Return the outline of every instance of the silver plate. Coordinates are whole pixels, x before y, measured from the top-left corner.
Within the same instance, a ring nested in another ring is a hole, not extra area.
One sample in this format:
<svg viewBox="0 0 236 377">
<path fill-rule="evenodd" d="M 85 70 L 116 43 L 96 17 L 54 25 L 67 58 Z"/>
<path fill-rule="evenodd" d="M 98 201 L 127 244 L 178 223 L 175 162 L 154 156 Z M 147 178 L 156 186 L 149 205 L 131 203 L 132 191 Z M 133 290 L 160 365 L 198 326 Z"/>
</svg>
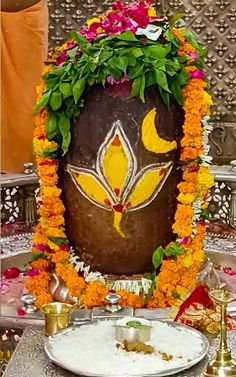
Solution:
<svg viewBox="0 0 236 377">
<path fill-rule="evenodd" d="M 128 373 L 122 376 L 125 377 L 160 377 L 172 375 L 180 372 L 190 368 L 200 362 L 206 355 L 208 351 L 209 347 L 209 343 L 206 337 L 198 331 L 189 327 L 175 322 L 163 320 L 165 321 L 162 321 L 175 328 L 183 329 L 193 335 L 194 339 L 197 335 L 201 339 L 202 343 L 202 348 L 200 353 L 192 360 L 188 362 L 183 364 L 177 368 L 168 369 L 165 373 L 164 371 L 145 375 L 143 374 L 129 375 Z M 73 331 L 73 327 L 60 332 L 52 337 L 46 339 L 44 347 L 47 355 L 50 359 L 52 361 L 57 365 L 77 375 L 81 375 L 90 377 L 94 376 L 95 377 L 111 377 L 107 375 L 97 373 L 97 374 L 86 373 L 82 368 L 80 369 L 74 368 L 68 364 L 63 363 L 53 352 L 53 349 L 51 343 L 51 339 L 54 339 L 58 337 L 64 336 L 67 332 Z M 116 377 L 116 375 L 112 376 L 112 377 Z M 120 374 L 118 377 L 122 377 Z M 91 326 L 93 323 L 91 321 Z"/>
</svg>

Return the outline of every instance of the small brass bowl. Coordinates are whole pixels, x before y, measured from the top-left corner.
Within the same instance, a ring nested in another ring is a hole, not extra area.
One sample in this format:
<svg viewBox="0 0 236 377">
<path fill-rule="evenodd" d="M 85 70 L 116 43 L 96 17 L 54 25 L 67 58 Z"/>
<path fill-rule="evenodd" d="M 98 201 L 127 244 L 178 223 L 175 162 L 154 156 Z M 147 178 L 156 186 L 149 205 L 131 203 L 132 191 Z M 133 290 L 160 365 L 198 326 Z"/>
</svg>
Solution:
<svg viewBox="0 0 236 377">
<path fill-rule="evenodd" d="M 121 342 L 121 343 L 125 341 L 132 342 L 136 341 L 145 342 L 150 340 L 151 336 L 151 322 L 142 318 L 128 317 L 127 317 L 117 321 L 115 325 L 115 337 L 117 341 Z M 132 323 L 136 323 L 136 327 L 132 326 Z M 138 323 L 140 323 L 140 327 L 139 327 Z"/>
<path fill-rule="evenodd" d="M 69 325 L 70 314 L 71 314 L 74 308 L 74 306 L 70 304 L 63 303 L 57 302 L 52 303 L 46 304 L 41 307 L 41 311 L 42 311 L 45 317 L 45 335 L 51 336 L 64 329 L 68 327 Z"/>
</svg>

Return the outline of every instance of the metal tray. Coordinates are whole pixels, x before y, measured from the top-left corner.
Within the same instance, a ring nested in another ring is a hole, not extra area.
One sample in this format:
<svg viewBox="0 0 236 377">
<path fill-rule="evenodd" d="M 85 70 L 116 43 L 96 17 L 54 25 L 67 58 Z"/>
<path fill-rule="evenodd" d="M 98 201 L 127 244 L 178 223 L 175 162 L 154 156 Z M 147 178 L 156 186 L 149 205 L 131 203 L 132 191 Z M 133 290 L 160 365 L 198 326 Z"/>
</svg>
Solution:
<svg viewBox="0 0 236 377">
<path fill-rule="evenodd" d="M 58 337 L 68 337 L 73 332 L 74 328 L 69 328 L 52 337 L 49 337 L 45 342 L 45 350 L 48 357 L 57 365 L 77 375 L 89 376 L 100 377 L 136 377 L 159 377 L 172 375 L 178 373 L 182 371 L 190 368 L 195 365 L 203 359 L 206 355 L 208 351 L 209 347 L 209 343 L 206 337 L 198 331 L 182 324 L 169 321 L 159 321 L 164 322 L 171 326 L 175 328 L 182 329 L 193 335 L 193 341 L 196 337 L 196 336 L 200 338 L 202 342 L 202 348 L 200 353 L 192 360 L 188 362 L 183 363 L 181 366 L 169 369 L 168 370 L 145 375 L 146 374 L 134 374 L 127 372 L 127 374 L 111 375 L 106 375 L 98 373 L 94 373 L 86 372 L 82 365 L 81 368 L 74 367 L 68 363 L 63 361 L 54 354 L 52 344 L 52 340 Z M 95 325 L 92 321 L 89 325 Z M 171 343 L 170 348 L 171 350 Z"/>
</svg>

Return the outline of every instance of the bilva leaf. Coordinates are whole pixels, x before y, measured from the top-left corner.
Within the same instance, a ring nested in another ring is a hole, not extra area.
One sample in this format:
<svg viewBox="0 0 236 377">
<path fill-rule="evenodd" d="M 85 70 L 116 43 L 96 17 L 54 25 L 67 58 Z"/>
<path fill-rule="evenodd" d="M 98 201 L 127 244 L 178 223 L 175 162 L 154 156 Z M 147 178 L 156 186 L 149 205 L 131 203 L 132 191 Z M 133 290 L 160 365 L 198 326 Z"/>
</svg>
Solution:
<svg viewBox="0 0 236 377">
<path fill-rule="evenodd" d="M 69 243 L 67 239 L 68 238 L 53 237 L 48 237 L 49 240 L 57 245 L 66 244 L 68 244 Z"/>
<path fill-rule="evenodd" d="M 46 127 L 47 136 L 49 140 L 51 140 L 57 135 L 59 130 L 58 128 L 58 124 L 57 115 L 56 113 L 51 113 L 53 114 L 50 114 Z"/>
<path fill-rule="evenodd" d="M 142 82 L 142 76 L 140 76 L 138 77 L 133 80 L 131 92 L 129 98 L 131 98 L 135 97 L 139 95 Z"/>
<path fill-rule="evenodd" d="M 156 274 L 154 271 L 153 273 L 149 273 L 149 277 L 148 279 L 147 274 L 144 275 L 144 279 L 145 278 L 152 281 L 149 288 L 148 292 L 145 296 L 144 300 L 144 304 L 146 305 L 148 301 L 149 301 L 152 296 L 154 288 L 155 288 L 156 280 Z"/>
<path fill-rule="evenodd" d="M 69 145 L 71 140 L 70 127 L 70 119 L 67 118 L 64 112 L 63 111 L 60 115 L 59 120 L 59 127 L 62 137 L 62 145 L 63 155 L 65 155 L 68 150 Z"/>
<path fill-rule="evenodd" d="M 45 92 L 38 103 L 37 103 L 36 107 L 36 111 L 38 112 L 48 104 L 50 98 L 51 92 L 51 90 L 50 90 L 46 92 Z"/>
<path fill-rule="evenodd" d="M 138 47 L 134 47 L 136 48 L 132 48 L 131 52 L 134 56 L 135 57 L 137 58 L 142 56 L 144 55 L 142 49 Z"/>
<path fill-rule="evenodd" d="M 182 66 L 180 73 L 178 73 L 177 78 L 178 83 L 181 87 L 186 85 L 189 79 L 189 75 L 185 68 L 183 67 Z"/>
<path fill-rule="evenodd" d="M 32 254 L 32 258 L 33 260 L 37 260 L 43 258 L 45 258 L 45 256 L 43 252 L 35 253 L 34 251 Z"/>
<path fill-rule="evenodd" d="M 117 68 L 123 72 L 124 73 L 126 73 L 126 69 L 128 64 L 128 60 L 127 57 L 123 56 L 116 56 L 118 57 L 114 57 L 111 59 L 110 60 L 108 64 L 109 64 L 109 67 L 116 68 Z"/>
<path fill-rule="evenodd" d="M 62 82 L 59 86 L 60 91 L 62 94 L 64 98 L 66 98 L 72 95 L 71 84 L 67 82 L 63 83 Z"/>
<path fill-rule="evenodd" d="M 114 52 L 110 51 L 106 51 L 108 52 L 104 52 L 100 55 L 99 59 L 99 63 L 101 64 L 108 60 L 113 56 Z"/>
<path fill-rule="evenodd" d="M 72 90 L 75 104 L 77 104 L 78 101 L 82 95 L 85 89 L 86 82 L 85 78 L 82 78 L 78 80 L 73 87 L 73 89 Z"/>
<path fill-rule="evenodd" d="M 44 157 L 57 158 L 59 155 L 58 148 L 54 147 L 56 148 L 49 148 L 43 151 L 40 155 Z"/>
<path fill-rule="evenodd" d="M 131 31 L 126 31 L 120 34 L 115 36 L 118 39 L 124 41 L 136 41 L 137 43 L 138 39 L 135 36 Z"/>
<path fill-rule="evenodd" d="M 152 263 L 154 267 L 155 270 L 159 269 L 158 268 L 161 264 L 163 260 L 164 252 L 164 250 L 161 246 L 157 248 L 154 252 L 152 258 Z"/>
<path fill-rule="evenodd" d="M 50 97 L 49 103 L 53 111 L 56 111 L 61 107 L 62 103 L 62 96 L 59 90 L 57 90 L 53 92 Z"/>
<path fill-rule="evenodd" d="M 180 255 L 184 253 L 184 251 L 179 245 L 177 242 L 172 242 L 170 246 L 165 249 L 164 250 L 164 254 L 167 256 L 175 256 Z"/>
<path fill-rule="evenodd" d="M 169 90 L 166 74 L 164 72 L 158 69 L 155 69 L 155 75 L 157 84 L 162 88 L 168 92 L 171 93 L 170 88 Z"/>
<path fill-rule="evenodd" d="M 167 40 L 171 42 L 175 47 L 180 48 L 180 44 L 178 40 L 172 33 L 170 30 L 167 30 L 164 35 L 164 36 L 166 39 Z"/>
<path fill-rule="evenodd" d="M 89 44 L 88 40 L 83 36 L 74 30 L 72 31 L 71 31 L 70 35 L 73 40 L 74 38 L 79 45 L 84 45 Z"/>
<path fill-rule="evenodd" d="M 137 78 L 137 77 L 142 75 L 144 70 L 144 64 L 140 63 L 137 59 L 137 64 L 133 67 L 129 67 L 127 71 L 127 74 L 130 79 L 134 79 Z"/>
<path fill-rule="evenodd" d="M 178 20 L 182 19 L 185 15 L 184 13 L 178 13 L 180 14 L 176 14 L 170 19 L 169 23 L 169 27 L 172 28 Z"/>
<path fill-rule="evenodd" d="M 184 99 L 181 89 L 181 88 L 177 81 L 176 80 L 172 80 L 171 85 L 171 89 L 172 93 L 176 100 L 179 105 L 183 105 Z"/>
<path fill-rule="evenodd" d="M 142 75 L 141 78 L 140 89 L 139 96 L 142 102 L 145 103 L 145 75 Z"/>
<path fill-rule="evenodd" d="M 169 93 L 164 90 L 159 86 L 158 89 L 160 93 L 164 103 L 167 108 L 169 109 L 170 105 L 170 97 Z"/>
<path fill-rule="evenodd" d="M 166 56 L 171 50 L 171 45 L 170 43 L 165 45 L 157 44 L 153 46 L 149 46 L 143 49 L 145 56 L 149 57 L 153 59 L 164 59 Z"/>
</svg>

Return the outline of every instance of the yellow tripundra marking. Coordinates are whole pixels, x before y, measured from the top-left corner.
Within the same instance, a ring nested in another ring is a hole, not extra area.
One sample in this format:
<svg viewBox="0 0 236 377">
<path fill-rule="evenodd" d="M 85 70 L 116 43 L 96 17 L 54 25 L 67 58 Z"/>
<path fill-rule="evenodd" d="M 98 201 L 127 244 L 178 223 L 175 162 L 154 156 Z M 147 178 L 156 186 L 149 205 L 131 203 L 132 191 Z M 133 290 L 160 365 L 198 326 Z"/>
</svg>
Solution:
<svg viewBox="0 0 236 377">
<path fill-rule="evenodd" d="M 177 144 L 175 140 L 170 142 L 163 139 L 158 135 L 155 125 L 156 109 L 154 108 L 148 112 L 143 121 L 142 126 L 142 140 L 144 145 L 147 150 L 156 153 L 161 154 L 169 152 L 177 148 Z"/>
</svg>

